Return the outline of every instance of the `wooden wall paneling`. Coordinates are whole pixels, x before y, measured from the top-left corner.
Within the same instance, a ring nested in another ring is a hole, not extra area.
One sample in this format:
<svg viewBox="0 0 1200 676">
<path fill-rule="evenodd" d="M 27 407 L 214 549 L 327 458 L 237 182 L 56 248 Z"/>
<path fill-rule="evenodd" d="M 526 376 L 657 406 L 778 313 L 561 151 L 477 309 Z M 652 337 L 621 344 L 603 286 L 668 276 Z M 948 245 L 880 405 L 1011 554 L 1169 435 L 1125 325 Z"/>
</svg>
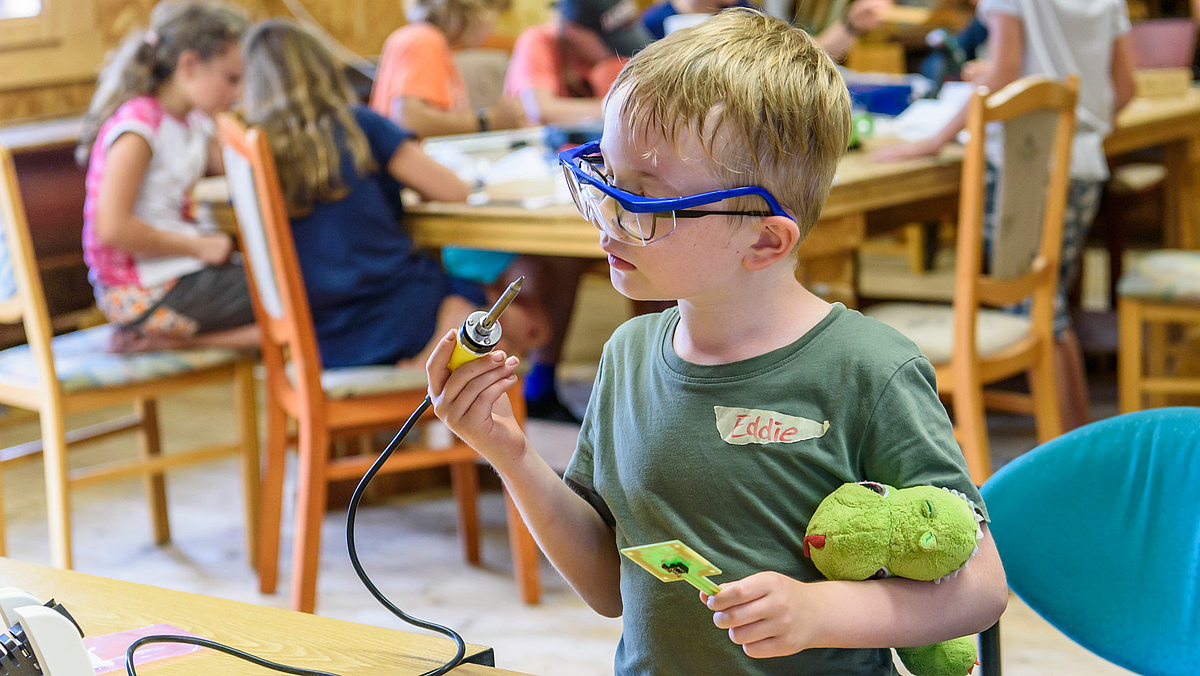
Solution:
<svg viewBox="0 0 1200 676">
<path fill-rule="evenodd" d="M 0 91 L 0 122 L 38 118 L 57 117 L 80 114 L 86 110 L 94 89 L 94 83 L 90 81 L 80 82 L 39 87 Z"/>
<path fill-rule="evenodd" d="M 94 90 L 94 74 L 100 70 L 103 52 L 115 48 L 129 31 L 147 24 L 156 0 L 61 0 L 61 7 L 71 13 L 84 8 L 83 14 L 94 17 L 93 25 L 81 26 L 78 20 L 71 23 L 56 51 L 59 59 L 82 63 L 95 63 L 88 74 L 64 81 L 48 75 L 45 86 L 6 85 L 0 74 L 0 124 L 32 119 L 78 115 L 85 111 Z M 357 53 L 369 57 L 378 55 L 387 36 L 405 23 L 402 0 L 298 0 L 302 6 L 338 40 Z M 546 21 L 550 15 L 550 2 L 546 0 L 513 0 L 510 9 L 501 16 L 496 31 L 498 39 L 507 46 L 528 26 Z M 274 16 L 292 16 L 282 0 L 233 0 L 239 5 L 244 6 L 255 20 Z M 43 62 L 43 50 L 16 50 L 11 57 L 29 65 L 23 72 L 39 68 Z"/>
</svg>

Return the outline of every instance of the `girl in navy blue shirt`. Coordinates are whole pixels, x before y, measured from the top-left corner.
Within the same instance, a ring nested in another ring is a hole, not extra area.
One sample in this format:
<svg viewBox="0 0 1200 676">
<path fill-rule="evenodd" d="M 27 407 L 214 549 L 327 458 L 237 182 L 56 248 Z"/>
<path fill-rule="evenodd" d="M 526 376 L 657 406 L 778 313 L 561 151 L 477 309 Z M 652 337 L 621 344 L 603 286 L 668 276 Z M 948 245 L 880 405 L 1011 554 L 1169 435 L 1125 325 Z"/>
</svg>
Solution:
<svg viewBox="0 0 1200 676">
<path fill-rule="evenodd" d="M 478 284 L 447 275 L 437 261 L 416 251 L 412 239 L 402 226 L 401 184 L 413 189 L 425 200 L 464 201 L 469 190 L 451 171 L 427 157 L 413 135 L 364 106 L 352 104 L 353 98 L 335 59 L 319 41 L 294 22 L 270 19 L 256 27 L 245 39 L 245 113 L 248 122 L 262 129 L 271 141 L 314 322 L 324 368 L 397 363 L 423 363 L 437 338 L 460 323 L 469 313 L 489 303 L 489 292 Z M 547 329 L 535 310 L 515 306 L 506 313 L 505 334 L 508 350 L 521 352 L 543 341 Z"/>
</svg>

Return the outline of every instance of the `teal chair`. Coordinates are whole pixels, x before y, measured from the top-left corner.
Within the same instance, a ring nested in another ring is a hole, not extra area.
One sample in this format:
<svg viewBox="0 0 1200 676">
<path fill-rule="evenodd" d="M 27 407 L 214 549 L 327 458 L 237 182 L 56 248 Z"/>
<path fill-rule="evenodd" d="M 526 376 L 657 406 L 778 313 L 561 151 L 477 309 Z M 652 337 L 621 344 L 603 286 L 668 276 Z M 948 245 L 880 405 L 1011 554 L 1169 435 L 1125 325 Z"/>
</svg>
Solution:
<svg viewBox="0 0 1200 676">
<path fill-rule="evenodd" d="M 1119 416 L 1085 426 L 1036 448 L 1005 466 L 981 488 L 991 519 L 990 527 L 1012 590 L 1033 609 L 1072 640 L 1110 662 L 1140 674 L 1166 676 L 1200 674 L 1200 408 L 1163 408 Z M 987 673 L 997 673 L 998 655 L 989 655 L 989 642 L 985 640 L 982 658 Z"/>
</svg>

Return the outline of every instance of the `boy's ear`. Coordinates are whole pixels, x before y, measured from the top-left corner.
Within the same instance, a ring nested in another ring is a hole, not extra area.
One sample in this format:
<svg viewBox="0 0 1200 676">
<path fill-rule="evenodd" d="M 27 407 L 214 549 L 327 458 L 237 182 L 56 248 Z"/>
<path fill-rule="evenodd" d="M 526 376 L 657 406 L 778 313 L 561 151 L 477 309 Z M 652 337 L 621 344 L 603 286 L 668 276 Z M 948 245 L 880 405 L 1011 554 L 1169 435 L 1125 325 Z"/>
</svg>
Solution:
<svg viewBox="0 0 1200 676">
<path fill-rule="evenodd" d="M 748 270 L 755 271 L 764 269 L 791 255 L 800 240 L 798 224 L 790 219 L 782 216 L 768 216 L 758 221 L 754 228 L 758 236 L 743 258 L 743 264 Z"/>
</svg>

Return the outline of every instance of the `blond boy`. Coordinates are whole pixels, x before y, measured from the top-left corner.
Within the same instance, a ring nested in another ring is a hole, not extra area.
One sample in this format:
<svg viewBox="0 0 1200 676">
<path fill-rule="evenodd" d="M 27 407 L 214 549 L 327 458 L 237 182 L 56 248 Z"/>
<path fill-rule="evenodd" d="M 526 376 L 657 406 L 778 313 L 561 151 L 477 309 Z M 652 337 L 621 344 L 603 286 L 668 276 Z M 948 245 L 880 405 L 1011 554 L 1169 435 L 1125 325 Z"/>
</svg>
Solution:
<svg viewBox="0 0 1200 676">
<path fill-rule="evenodd" d="M 615 288 L 633 299 L 678 299 L 678 308 L 626 322 L 607 343 L 575 454 L 563 482 L 533 450 L 512 417 L 505 391 L 515 382 L 516 359 L 497 353 L 447 373 L 453 338 L 448 333 L 427 363 L 436 414 L 496 466 L 543 550 L 580 596 L 600 614 L 624 617 L 624 633 L 616 655 L 616 674 L 895 674 L 888 646 L 922 645 L 983 630 L 996 621 L 1006 604 L 1006 583 L 990 534 L 965 572 L 942 586 L 900 579 L 825 582 L 801 552 L 807 521 L 822 498 L 843 483 L 869 479 L 896 486 L 931 484 L 961 490 L 983 508 L 936 394 L 931 366 L 910 342 L 883 325 L 810 294 L 794 278 L 795 249 L 818 218 L 847 140 L 850 100 L 831 60 L 802 32 L 751 10 L 733 10 L 649 46 L 626 66 L 606 103 L 603 141 L 563 154 L 579 207 L 600 229 Z M 662 583 L 617 554 L 619 548 L 679 538 L 724 570 L 719 594 L 697 598 L 689 586 Z"/>
</svg>

